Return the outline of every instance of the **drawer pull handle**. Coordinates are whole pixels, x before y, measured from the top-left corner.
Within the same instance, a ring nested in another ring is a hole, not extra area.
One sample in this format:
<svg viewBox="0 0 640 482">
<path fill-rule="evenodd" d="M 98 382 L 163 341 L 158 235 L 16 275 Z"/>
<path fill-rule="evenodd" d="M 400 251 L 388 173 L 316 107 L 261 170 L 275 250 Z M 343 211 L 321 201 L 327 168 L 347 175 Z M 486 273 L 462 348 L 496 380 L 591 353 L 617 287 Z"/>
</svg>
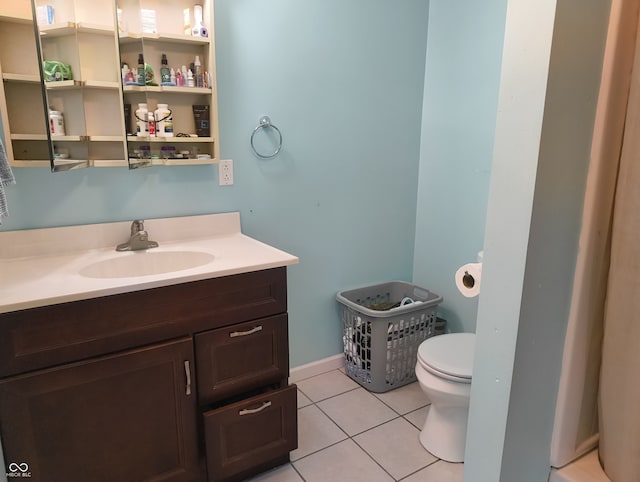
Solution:
<svg viewBox="0 0 640 482">
<path fill-rule="evenodd" d="M 260 324 L 252 329 L 245 331 L 239 331 L 231 332 L 229 336 L 232 337 L 237 337 L 250 335 L 257 332 L 261 331 L 263 328 Z"/>
<path fill-rule="evenodd" d="M 241 416 L 245 415 L 252 414 L 259 412 L 271 406 L 273 404 L 269 401 L 265 401 L 260 407 L 253 409 L 244 409 L 239 411 L 239 415 Z"/>
<path fill-rule="evenodd" d="M 184 365 L 186 377 L 186 395 L 191 395 L 191 378 L 190 367 L 190 363 L 187 359 L 187 361 L 184 361 Z"/>
</svg>

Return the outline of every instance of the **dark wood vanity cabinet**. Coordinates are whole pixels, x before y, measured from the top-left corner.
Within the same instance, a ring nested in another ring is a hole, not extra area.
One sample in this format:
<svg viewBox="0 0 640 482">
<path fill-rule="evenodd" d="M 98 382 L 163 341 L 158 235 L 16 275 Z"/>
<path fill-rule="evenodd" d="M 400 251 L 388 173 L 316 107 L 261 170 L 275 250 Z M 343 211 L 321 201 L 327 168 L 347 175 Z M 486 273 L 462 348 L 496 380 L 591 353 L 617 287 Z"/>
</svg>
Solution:
<svg viewBox="0 0 640 482">
<path fill-rule="evenodd" d="M 288 385 L 288 336 L 286 306 L 286 271 L 284 267 L 14 312 L 0 314 L 0 431 L 7 470 L 26 464 L 33 481 L 211 481 L 238 480 L 287 461 L 290 451 L 297 447 L 296 385 Z"/>
<path fill-rule="evenodd" d="M 28 464 L 32 479 L 45 481 L 104 481 L 149 480 L 183 481 L 196 479 L 199 471 L 197 444 L 197 408 L 186 370 L 194 361 L 191 339 L 185 338 L 178 340 L 18 376 L 0 382 L 0 406 L 5 463 Z"/>
</svg>

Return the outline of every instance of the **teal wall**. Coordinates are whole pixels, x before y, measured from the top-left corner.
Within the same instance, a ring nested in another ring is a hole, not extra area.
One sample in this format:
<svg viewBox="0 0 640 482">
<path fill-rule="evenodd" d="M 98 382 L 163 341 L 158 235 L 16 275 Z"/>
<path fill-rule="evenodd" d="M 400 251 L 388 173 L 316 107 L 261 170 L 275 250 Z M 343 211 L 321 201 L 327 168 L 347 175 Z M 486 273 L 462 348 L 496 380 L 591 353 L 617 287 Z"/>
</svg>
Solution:
<svg viewBox="0 0 640 482">
<path fill-rule="evenodd" d="M 44 169 L 14 169 L 18 184 L 7 189 L 10 214 L 0 229 L 8 230 L 240 210 L 244 232 L 300 257 L 300 264 L 289 269 L 289 295 L 291 366 L 296 366 L 342 352 L 341 329 L 334 295 L 339 290 L 396 279 L 412 280 L 421 117 L 428 13 L 427 0 L 313 0 L 301 3 L 295 0 L 216 0 L 216 46 L 219 110 L 222 159 L 234 159 L 235 186 L 218 187 L 216 166 L 144 169 L 130 172 L 120 168 L 90 169 L 53 174 Z M 272 161 L 257 160 L 250 151 L 249 138 L 260 117 L 266 113 L 284 134 L 284 151 Z"/>
<path fill-rule="evenodd" d="M 477 260 L 477 253 L 483 249 L 483 242 L 497 106 L 506 6 L 507 0 L 463 1 L 430 0 L 423 112 L 414 265 L 414 279 L 417 284 L 433 289 L 443 296 L 442 313 L 449 321 L 451 331 L 475 331 L 477 298 L 465 298 L 456 289 L 454 275 L 459 266 Z"/>
</svg>

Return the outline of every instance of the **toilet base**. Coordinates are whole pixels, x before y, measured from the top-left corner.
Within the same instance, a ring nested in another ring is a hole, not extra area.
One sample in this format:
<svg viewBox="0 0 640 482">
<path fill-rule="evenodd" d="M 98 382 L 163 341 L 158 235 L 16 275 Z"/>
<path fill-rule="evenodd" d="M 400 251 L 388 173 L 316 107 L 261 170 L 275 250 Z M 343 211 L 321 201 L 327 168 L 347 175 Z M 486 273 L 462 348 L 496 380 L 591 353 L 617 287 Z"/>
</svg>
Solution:
<svg viewBox="0 0 640 482">
<path fill-rule="evenodd" d="M 468 414 L 468 408 L 450 407 L 439 409 L 432 404 L 429 409 L 425 423 L 420 435 L 420 441 L 424 448 L 437 457 L 443 460 L 456 463 L 464 461 L 464 456 L 466 437 Z"/>
</svg>

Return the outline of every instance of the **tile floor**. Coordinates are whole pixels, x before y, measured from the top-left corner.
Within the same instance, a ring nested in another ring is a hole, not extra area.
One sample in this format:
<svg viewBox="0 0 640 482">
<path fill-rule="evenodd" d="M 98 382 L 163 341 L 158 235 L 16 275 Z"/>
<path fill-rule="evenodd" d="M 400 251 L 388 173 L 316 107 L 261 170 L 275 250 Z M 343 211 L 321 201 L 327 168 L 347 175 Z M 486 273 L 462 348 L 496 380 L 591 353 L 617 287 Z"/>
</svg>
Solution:
<svg viewBox="0 0 640 482">
<path fill-rule="evenodd" d="M 250 482 L 383 482 L 392 481 L 415 482 L 463 482 L 463 464 L 452 464 L 438 459 L 425 450 L 419 442 L 419 433 L 429 408 L 429 403 L 418 384 L 414 383 L 382 394 L 374 394 L 367 391 L 339 370 L 333 370 L 298 382 L 298 448 L 291 453 L 291 463 L 277 468 L 253 478 Z"/>
</svg>

